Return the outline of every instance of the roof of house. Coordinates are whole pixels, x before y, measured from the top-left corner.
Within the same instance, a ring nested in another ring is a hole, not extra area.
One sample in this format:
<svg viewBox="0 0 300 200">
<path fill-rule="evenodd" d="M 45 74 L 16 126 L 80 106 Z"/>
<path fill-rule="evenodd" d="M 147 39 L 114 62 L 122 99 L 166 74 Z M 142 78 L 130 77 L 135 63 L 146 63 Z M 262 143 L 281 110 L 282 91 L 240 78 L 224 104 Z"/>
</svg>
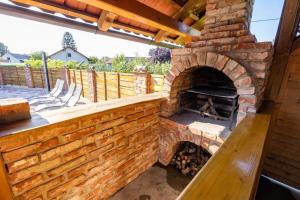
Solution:
<svg viewBox="0 0 300 200">
<path fill-rule="evenodd" d="M 39 8 L 44 12 L 52 14 L 57 13 L 64 14 L 67 18 L 72 19 L 79 18 L 90 24 L 97 23 L 100 31 L 107 32 L 110 27 L 116 30 L 124 30 L 124 31 L 136 34 L 137 36 L 142 35 L 153 38 L 156 42 L 165 41 L 182 44 L 182 38 L 192 36 L 195 31 L 202 29 L 204 24 L 204 18 L 206 7 L 206 0 L 139 0 L 128 3 L 130 1 L 116 1 L 70 0 L 38 0 L 40 1 L 30 0 L 26 1 L 20 0 L 9 0 L 19 6 L 29 7 L 27 6 L 31 6 Z"/>
<path fill-rule="evenodd" d="M 70 49 L 84 57 L 88 60 L 88 57 L 76 50 L 72 48 L 68 47 L 64 48 L 58 51 L 53 53 L 54 54 L 52 54 L 47 57 L 52 57 L 54 55 L 64 51 L 67 49 Z"/>
<path fill-rule="evenodd" d="M 14 57 L 15 58 L 19 60 L 26 60 L 30 58 L 30 56 L 26 54 L 20 54 L 8 52 L 8 53 Z"/>
</svg>

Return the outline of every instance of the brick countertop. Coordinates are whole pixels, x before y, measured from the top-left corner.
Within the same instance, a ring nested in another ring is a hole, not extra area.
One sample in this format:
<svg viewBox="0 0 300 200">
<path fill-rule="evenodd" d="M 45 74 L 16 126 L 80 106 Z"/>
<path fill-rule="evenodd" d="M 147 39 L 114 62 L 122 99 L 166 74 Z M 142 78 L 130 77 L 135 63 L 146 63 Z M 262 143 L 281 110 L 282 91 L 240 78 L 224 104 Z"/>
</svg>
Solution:
<svg viewBox="0 0 300 200">
<path fill-rule="evenodd" d="M 82 116 L 90 115 L 95 113 L 107 111 L 120 108 L 126 106 L 139 103 L 151 101 L 162 101 L 164 98 L 161 93 L 153 93 L 151 94 L 140 95 L 136 96 L 122 99 L 111 100 L 103 103 L 94 103 L 71 108 L 64 108 L 60 110 L 56 110 L 42 113 L 34 114 L 32 115 L 31 119 L 3 125 L 0 125 L 0 137 L 2 137 L 20 132 L 26 130 L 46 125 L 53 124 L 64 121 L 72 119 L 79 118 Z"/>
</svg>

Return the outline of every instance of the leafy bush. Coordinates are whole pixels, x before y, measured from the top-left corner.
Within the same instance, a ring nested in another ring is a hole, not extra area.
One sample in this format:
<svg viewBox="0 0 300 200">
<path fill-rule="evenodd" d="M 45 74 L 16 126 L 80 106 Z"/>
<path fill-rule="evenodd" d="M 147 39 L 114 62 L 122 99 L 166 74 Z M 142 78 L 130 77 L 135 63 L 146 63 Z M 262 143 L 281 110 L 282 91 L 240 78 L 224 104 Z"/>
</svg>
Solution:
<svg viewBox="0 0 300 200">
<path fill-rule="evenodd" d="M 123 54 L 119 54 L 121 55 L 118 55 L 112 59 L 112 71 L 117 72 L 132 72 L 134 68 L 132 65 L 128 65 L 125 57 Z"/>
<path fill-rule="evenodd" d="M 32 67 L 33 68 L 41 68 L 43 64 L 42 61 L 43 60 L 36 60 L 28 59 L 30 60 L 26 60 L 25 63 L 26 64 Z"/>
<path fill-rule="evenodd" d="M 70 61 L 66 62 L 59 60 L 55 60 L 49 59 L 48 58 L 47 63 L 48 68 L 61 68 L 65 66 L 71 69 L 75 69 L 78 68 L 79 63 L 74 61 Z M 43 61 L 41 60 L 28 59 L 30 60 L 26 60 L 25 63 L 33 68 L 39 68 L 43 67 Z M 84 66 L 81 66 L 81 68 L 84 68 Z"/>
<path fill-rule="evenodd" d="M 42 60 L 42 51 L 38 51 L 30 53 L 30 60 Z"/>
<path fill-rule="evenodd" d="M 48 68 L 60 68 L 64 67 L 65 63 L 66 62 L 59 60 L 55 60 L 49 59 L 48 58 L 47 63 Z"/>
<path fill-rule="evenodd" d="M 170 65 L 171 66 L 169 62 L 166 62 L 162 63 L 151 63 L 151 64 L 147 66 L 147 71 L 152 74 L 158 74 L 162 75 L 166 74 L 166 72 L 170 69 Z"/>
<path fill-rule="evenodd" d="M 89 62 L 92 67 L 97 71 L 111 71 L 111 66 L 106 62 L 110 59 L 107 57 L 103 57 L 99 59 L 98 57 L 92 56 L 93 57 L 89 57 Z"/>
<path fill-rule="evenodd" d="M 96 71 L 110 71 L 127 73 L 134 72 L 137 66 L 146 66 L 147 72 L 154 74 L 159 74 L 163 75 L 169 70 L 170 66 L 170 62 L 153 62 L 147 58 L 136 56 L 135 58 L 131 59 L 126 58 L 122 53 L 112 59 L 112 65 L 108 64 L 109 58 L 105 57 L 100 58 L 94 57 L 89 57 L 89 64 L 84 63 L 79 66 L 79 62 L 71 61 L 66 62 L 59 60 L 53 60 L 49 59 L 47 60 L 48 68 L 61 68 L 65 66 L 71 69 L 87 69 L 92 66 Z M 41 68 L 43 65 L 42 60 L 38 59 L 29 59 L 24 63 L 34 68 Z"/>
</svg>

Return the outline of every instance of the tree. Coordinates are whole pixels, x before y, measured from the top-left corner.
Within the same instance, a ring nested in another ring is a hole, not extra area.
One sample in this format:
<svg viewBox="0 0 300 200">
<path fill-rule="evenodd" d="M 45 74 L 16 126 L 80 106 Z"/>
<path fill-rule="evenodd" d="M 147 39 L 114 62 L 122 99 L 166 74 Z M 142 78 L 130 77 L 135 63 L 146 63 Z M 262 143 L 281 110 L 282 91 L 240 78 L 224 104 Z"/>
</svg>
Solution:
<svg viewBox="0 0 300 200">
<path fill-rule="evenodd" d="M 112 59 L 112 71 L 119 72 L 127 72 L 128 70 L 126 68 L 126 59 L 124 55 L 123 54 L 119 54 L 121 55 L 118 55 Z"/>
<path fill-rule="evenodd" d="M 95 63 L 99 62 L 99 58 L 95 56 L 90 56 L 89 59 L 88 59 L 90 64 L 97 64 Z"/>
<path fill-rule="evenodd" d="M 65 32 L 63 36 L 62 45 L 63 48 L 67 48 L 67 47 L 71 48 L 75 50 L 77 50 L 76 42 L 75 41 L 71 33 L 67 32 Z"/>
<path fill-rule="evenodd" d="M 4 45 L 4 44 L 0 42 L 0 56 L 2 56 L 7 53 L 8 49 L 8 47 Z"/>
<path fill-rule="evenodd" d="M 30 55 L 30 59 L 33 60 L 42 60 L 42 51 L 35 51 L 37 52 L 32 52 Z"/>
<path fill-rule="evenodd" d="M 158 47 L 156 48 L 150 49 L 149 52 L 149 56 L 151 57 L 151 61 L 155 63 L 162 63 L 169 62 L 171 58 L 171 54 L 170 49 Z"/>
</svg>

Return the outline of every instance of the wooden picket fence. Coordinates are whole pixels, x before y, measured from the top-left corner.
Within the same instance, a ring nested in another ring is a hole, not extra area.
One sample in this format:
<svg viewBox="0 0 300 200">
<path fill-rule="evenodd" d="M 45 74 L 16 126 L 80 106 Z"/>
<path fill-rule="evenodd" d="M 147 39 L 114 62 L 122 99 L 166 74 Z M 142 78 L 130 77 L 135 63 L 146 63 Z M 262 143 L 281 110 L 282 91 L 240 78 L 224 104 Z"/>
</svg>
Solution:
<svg viewBox="0 0 300 200">
<path fill-rule="evenodd" d="M 163 90 L 164 75 L 151 75 L 147 73 L 128 73 L 106 72 L 100 72 L 92 70 L 68 69 L 62 68 L 64 69 L 49 69 L 49 75 L 50 87 L 53 88 L 57 79 L 62 79 L 66 81 L 66 86 L 72 82 L 83 87 L 83 91 L 82 96 L 95 102 L 96 102 L 120 98 L 123 98 L 145 93 L 159 92 Z M 46 88 L 45 76 L 42 68 L 28 68 L 25 70 L 26 67 L 0 66 L 0 84 L 7 85 L 5 84 L 16 85 L 40 88 Z"/>
</svg>

